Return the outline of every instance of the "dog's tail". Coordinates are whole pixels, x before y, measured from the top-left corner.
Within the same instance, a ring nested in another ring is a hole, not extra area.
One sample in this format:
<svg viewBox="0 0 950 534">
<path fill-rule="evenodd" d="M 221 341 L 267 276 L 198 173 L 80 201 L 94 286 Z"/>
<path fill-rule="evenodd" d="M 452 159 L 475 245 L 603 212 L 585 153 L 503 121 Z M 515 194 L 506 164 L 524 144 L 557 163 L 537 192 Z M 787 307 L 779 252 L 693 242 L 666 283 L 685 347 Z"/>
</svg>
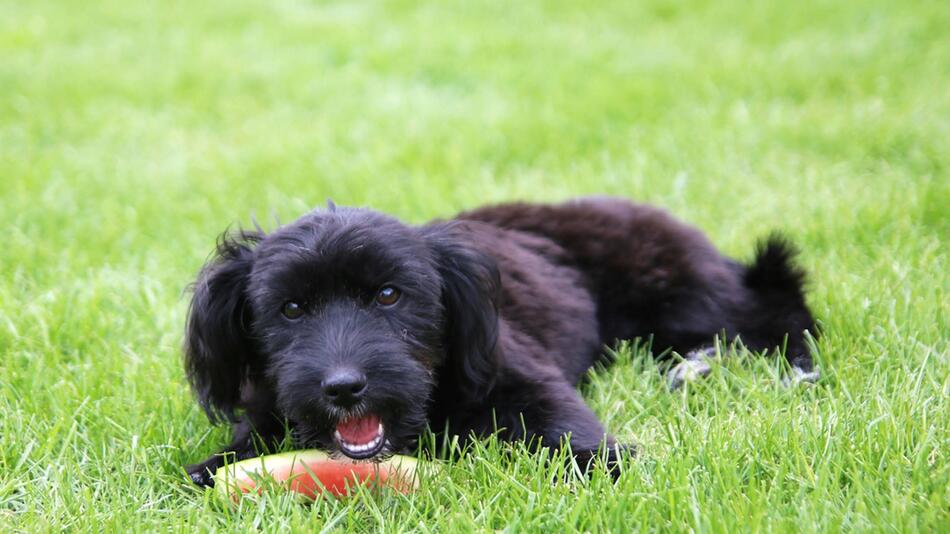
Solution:
<svg viewBox="0 0 950 534">
<path fill-rule="evenodd" d="M 801 372 L 810 373 L 813 367 L 812 361 L 804 333 L 818 337 L 817 326 L 806 304 L 804 295 L 806 279 L 805 272 L 794 262 L 799 250 L 782 234 L 774 233 L 758 243 L 753 261 L 745 266 L 743 280 L 745 286 L 755 294 L 756 304 L 745 318 L 763 346 L 785 346 L 787 357 L 792 366 Z"/>
<path fill-rule="evenodd" d="M 789 296 L 795 295 L 801 298 L 805 281 L 805 272 L 795 264 L 795 258 L 798 254 L 798 248 L 784 236 L 778 233 L 773 233 L 757 244 L 754 261 L 747 268 L 744 274 L 745 285 L 751 289 L 762 292 L 771 293 L 783 293 Z"/>
</svg>

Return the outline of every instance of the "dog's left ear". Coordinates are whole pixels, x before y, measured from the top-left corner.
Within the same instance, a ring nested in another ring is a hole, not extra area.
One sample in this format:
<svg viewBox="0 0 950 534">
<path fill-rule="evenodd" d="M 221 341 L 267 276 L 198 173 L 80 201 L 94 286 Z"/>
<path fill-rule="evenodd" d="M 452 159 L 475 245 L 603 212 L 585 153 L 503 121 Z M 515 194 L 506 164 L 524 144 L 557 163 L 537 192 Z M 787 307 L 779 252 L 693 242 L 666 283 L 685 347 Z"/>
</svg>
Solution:
<svg viewBox="0 0 950 534">
<path fill-rule="evenodd" d="M 499 317 L 498 310 L 501 288 L 500 276 L 497 265 L 493 259 L 454 236 L 450 225 L 426 228 L 427 238 L 436 255 L 437 267 L 442 280 L 442 302 L 446 313 L 445 342 L 448 357 L 442 370 L 451 376 L 461 398 L 473 402 L 480 401 L 493 389 L 497 374 L 500 348 L 498 344 Z"/>
<path fill-rule="evenodd" d="M 186 370 L 193 389 L 211 421 L 234 420 L 235 410 L 240 403 L 241 390 L 247 380 L 250 367 L 259 360 L 254 341 L 248 333 L 248 325 L 251 318 L 246 296 L 246 288 L 252 267 L 253 248 L 263 237 L 263 233 L 242 231 L 232 235 L 226 232 L 220 237 L 215 257 L 203 268 L 194 286 L 194 293 L 188 315 L 184 347 Z"/>
</svg>

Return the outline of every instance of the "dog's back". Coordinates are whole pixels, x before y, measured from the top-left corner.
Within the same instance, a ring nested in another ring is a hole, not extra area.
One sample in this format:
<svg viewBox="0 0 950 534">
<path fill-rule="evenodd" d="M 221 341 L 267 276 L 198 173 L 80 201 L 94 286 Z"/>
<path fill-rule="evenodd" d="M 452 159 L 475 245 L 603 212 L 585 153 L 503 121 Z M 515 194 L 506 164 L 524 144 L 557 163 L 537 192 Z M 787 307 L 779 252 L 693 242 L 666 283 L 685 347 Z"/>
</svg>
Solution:
<svg viewBox="0 0 950 534">
<path fill-rule="evenodd" d="M 670 348 L 682 354 L 712 342 L 715 335 L 724 334 L 729 341 L 737 337 L 752 350 L 785 349 L 790 364 L 808 372 L 813 368 L 803 332 L 816 334 L 815 323 L 803 299 L 803 274 L 794 264 L 795 248 L 779 236 L 770 237 L 759 246 L 754 262 L 745 266 L 720 254 L 702 232 L 677 220 L 661 209 L 620 199 L 598 197 L 553 204 L 512 203 L 486 207 L 460 214 L 458 219 L 476 221 L 549 239 L 563 249 L 572 266 L 582 272 L 585 285 L 596 302 L 596 317 L 602 344 L 636 337 L 652 339 L 655 354 Z"/>
</svg>

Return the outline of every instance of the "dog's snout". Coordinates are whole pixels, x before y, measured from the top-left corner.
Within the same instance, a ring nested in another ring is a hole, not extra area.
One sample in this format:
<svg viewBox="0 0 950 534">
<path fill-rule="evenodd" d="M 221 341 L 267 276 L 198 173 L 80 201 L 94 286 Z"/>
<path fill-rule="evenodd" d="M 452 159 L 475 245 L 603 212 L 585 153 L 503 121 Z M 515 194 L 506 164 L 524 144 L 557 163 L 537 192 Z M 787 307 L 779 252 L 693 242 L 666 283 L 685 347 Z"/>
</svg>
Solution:
<svg viewBox="0 0 950 534">
<path fill-rule="evenodd" d="M 360 401 L 367 387 L 367 379 L 364 374 L 352 369 L 342 369 L 331 372 L 322 382 L 321 385 L 324 393 L 329 400 L 335 404 L 342 407 L 348 407 L 352 406 Z"/>
</svg>

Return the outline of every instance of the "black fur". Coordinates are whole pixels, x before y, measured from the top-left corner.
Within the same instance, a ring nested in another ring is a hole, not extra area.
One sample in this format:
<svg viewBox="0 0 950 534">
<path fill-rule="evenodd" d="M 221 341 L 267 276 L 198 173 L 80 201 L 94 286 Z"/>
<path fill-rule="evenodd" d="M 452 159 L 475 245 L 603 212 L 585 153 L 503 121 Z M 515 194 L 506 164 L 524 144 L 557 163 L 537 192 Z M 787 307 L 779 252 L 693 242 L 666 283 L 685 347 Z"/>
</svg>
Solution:
<svg viewBox="0 0 950 534">
<path fill-rule="evenodd" d="M 223 415 L 231 419 L 239 399 L 241 386 L 246 380 L 249 367 L 258 360 L 254 342 L 248 334 L 252 318 L 248 305 L 246 290 L 252 269 L 253 248 L 264 236 L 258 232 L 240 232 L 236 235 L 223 234 L 219 240 L 215 257 L 202 271 L 195 286 L 187 326 L 186 347 L 188 375 L 201 405 L 214 423 Z"/>
<path fill-rule="evenodd" d="M 748 267 L 720 255 L 702 234 L 657 209 L 616 199 L 592 198 L 557 205 L 505 204 L 464 213 L 451 220 L 414 227 L 370 210 L 331 207 L 315 211 L 271 233 L 254 232 L 223 236 L 215 258 L 202 270 L 195 287 L 185 342 L 186 367 L 194 391 L 211 418 L 233 420 L 234 441 L 224 450 L 244 459 L 275 445 L 289 427 L 298 445 L 341 451 L 332 434 L 341 419 L 356 414 L 376 414 L 384 423 L 386 443 L 380 454 L 410 450 L 426 426 L 468 439 L 494 433 L 507 440 L 527 440 L 537 446 L 558 447 L 568 434 L 573 453 L 584 462 L 600 450 L 615 451 L 614 442 L 574 388 L 585 373 L 603 354 L 603 346 L 619 339 L 650 338 L 658 355 L 707 347 L 721 333 L 756 350 L 783 348 L 790 363 L 808 372 L 813 367 L 803 333 L 817 333 L 802 292 L 803 273 L 793 265 L 794 248 L 778 237 L 768 239 Z M 333 404 L 321 386 L 328 375 L 342 369 L 365 377 L 366 387 L 356 405 L 344 408 Z M 196 483 L 211 484 L 210 473 L 224 462 L 220 454 L 187 469 Z M 402 296 L 393 306 L 382 306 L 373 297 L 384 284 L 400 289 Z M 300 302 L 305 311 L 299 319 L 288 319 L 280 311 L 288 301 Z"/>
</svg>

